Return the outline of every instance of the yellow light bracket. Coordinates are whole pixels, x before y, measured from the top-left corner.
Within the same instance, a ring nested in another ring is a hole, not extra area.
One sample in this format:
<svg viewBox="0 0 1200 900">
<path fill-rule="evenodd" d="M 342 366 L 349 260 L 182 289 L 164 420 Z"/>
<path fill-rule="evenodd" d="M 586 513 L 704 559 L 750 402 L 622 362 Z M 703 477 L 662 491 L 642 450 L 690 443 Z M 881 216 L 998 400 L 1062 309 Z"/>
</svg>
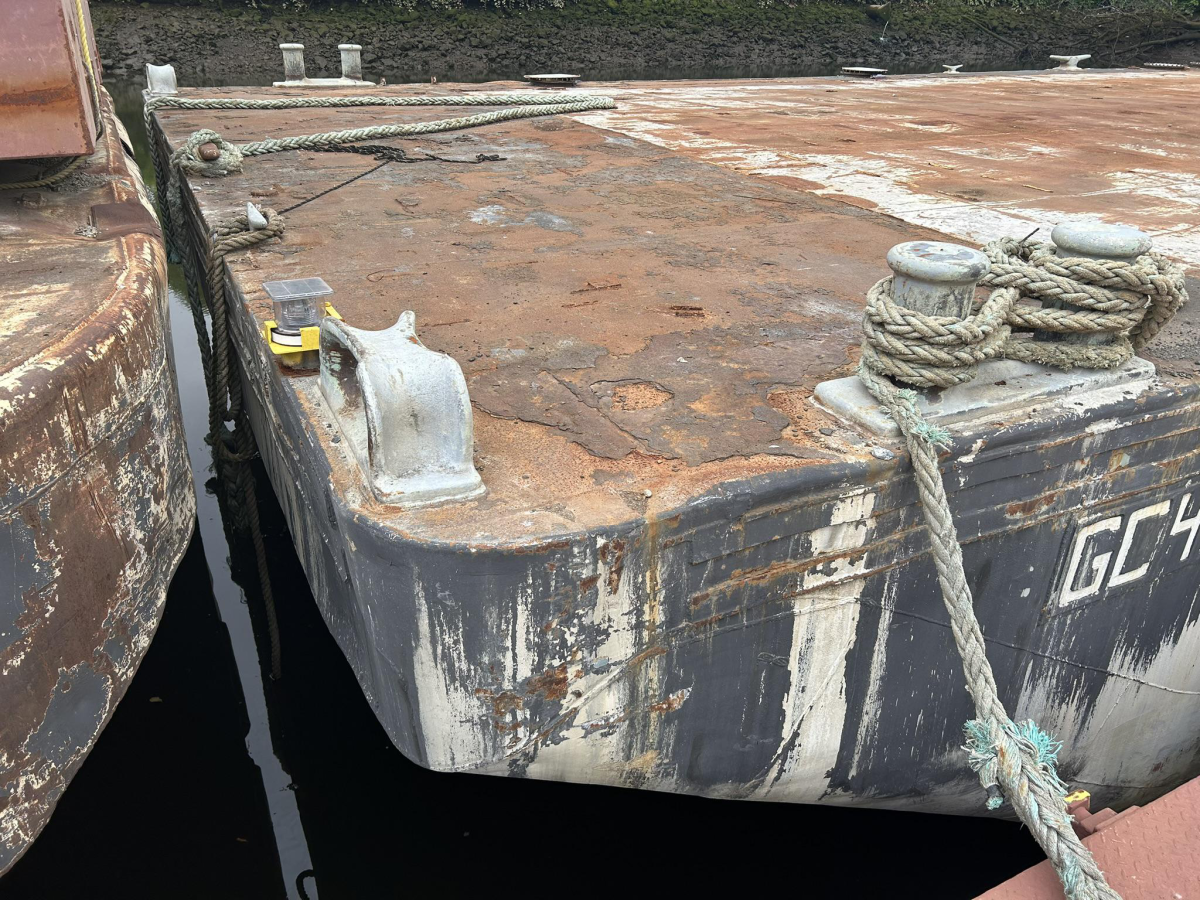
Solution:
<svg viewBox="0 0 1200 900">
<path fill-rule="evenodd" d="M 263 335 L 272 353 L 278 356 L 285 356 L 319 349 L 319 338 L 320 328 L 319 324 L 300 328 L 300 343 L 280 343 L 275 340 L 276 321 L 272 319 L 265 322 L 263 326 Z M 324 315 L 341 320 L 341 316 L 330 303 L 324 303 Z"/>
</svg>

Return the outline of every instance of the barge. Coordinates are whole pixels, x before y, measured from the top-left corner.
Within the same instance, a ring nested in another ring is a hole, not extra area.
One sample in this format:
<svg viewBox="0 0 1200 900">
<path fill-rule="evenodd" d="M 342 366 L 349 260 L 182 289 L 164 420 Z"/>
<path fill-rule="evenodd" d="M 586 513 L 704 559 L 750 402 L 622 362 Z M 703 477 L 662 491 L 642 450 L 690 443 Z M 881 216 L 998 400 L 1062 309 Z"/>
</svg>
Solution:
<svg viewBox="0 0 1200 900">
<path fill-rule="evenodd" d="M 1023 237 L 1037 225 L 1108 219 L 1137 223 L 1194 273 L 1196 127 L 1178 111 L 1200 100 L 1200 78 L 1146 73 L 1085 72 L 840 81 L 829 79 L 598 84 L 562 92 L 564 99 L 613 97 L 615 108 L 499 122 L 337 152 L 315 144 L 238 158 L 221 173 L 178 172 L 177 229 L 202 264 L 217 228 L 272 226 L 270 238 L 224 256 L 212 270 L 227 300 L 229 330 L 252 430 L 319 608 L 389 736 L 408 759 L 437 770 L 599 783 L 722 797 L 982 813 L 979 783 L 964 764 L 962 723 L 972 716 L 902 441 L 883 416 L 849 415 L 832 388 L 857 367 L 865 294 L 886 273 L 888 249 L 902 242 Z M 1034 718 L 1061 741 L 1060 772 L 1106 806 L 1145 802 L 1197 773 L 1200 708 L 1198 380 L 1194 314 L 1182 313 L 1143 357 L 1109 373 L 1054 373 L 1026 363 L 996 362 L 948 416 L 944 475 L 999 693 L 1014 716 Z M 180 90 L 152 110 L 152 139 L 164 171 L 182 154 L 264 146 L 263 139 L 430 121 L 429 103 L 515 91 L 514 85 L 442 85 L 419 107 L 397 105 L 429 87 L 376 87 L 374 104 L 305 106 L 303 88 Z M 280 282 L 321 279 L 328 316 L 281 351 Z M 1137 107 L 1092 133 L 1050 118 L 1045 97 L 1070 116 Z M 919 171 L 935 190 L 904 169 L 936 142 L 963 153 Z M 1131 157 L 1160 174 L 1118 182 Z"/>
<path fill-rule="evenodd" d="M 8 870 L 38 835 L 123 697 L 157 629 L 170 581 L 191 540 L 196 508 L 170 349 L 166 261 L 161 234 L 126 134 L 104 89 L 84 73 L 86 52 L 95 53 L 85 8 L 70 2 L 19 8 L 0 44 L 8 54 L 0 68 L 13 90 L 0 96 L 0 116 L 13 127 L 0 138 L 0 157 L 54 154 L 62 159 L 0 160 L 0 448 L 0 875 Z"/>
</svg>

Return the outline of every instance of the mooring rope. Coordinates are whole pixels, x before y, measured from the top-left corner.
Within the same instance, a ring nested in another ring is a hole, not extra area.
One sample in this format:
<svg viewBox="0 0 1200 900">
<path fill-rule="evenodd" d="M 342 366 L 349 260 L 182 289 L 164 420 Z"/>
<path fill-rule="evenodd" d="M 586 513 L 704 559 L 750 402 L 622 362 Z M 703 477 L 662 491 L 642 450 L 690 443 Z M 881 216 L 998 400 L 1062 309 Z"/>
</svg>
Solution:
<svg viewBox="0 0 1200 900">
<path fill-rule="evenodd" d="M 304 108 L 401 107 L 446 106 L 450 107 L 519 105 L 474 115 L 433 121 L 374 126 L 235 145 L 227 141 L 217 132 L 205 128 L 190 136 L 171 156 L 169 178 L 163 179 L 162 163 L 157 153 L 152 154 L 158 188 L 159 210 L 169 255 L 177 259 L 178 249 L 174 244 L 172 197 L 178 195 L 179 176 L 192 174 L 215 177 L 240 171 L 243 157 L 291 150 L 393 137 L 409 137 L 466 129 L 506 121 L 615 108 L 614 100 L 606 97 L 580 97 L 567 101 L 551 96 L 512 94 L 462 94 L 441 96 L 394 96 L 300 97 L 265 99 L 235 98 L 188 98 L 165 96 L 149 98 L 144 105 L 144 124 L 148 135 L 152 135 L 153 112 L 162 109 L 268 110 Z M 200 154 L 200 147 L 210 143 L 218 150 L 215 160 L 204 160 Z"/>
<path fill-rule="evenodd" d="M 0 191 L 5 191 L 23 189 L 33 189 L 50 186 L 66 178 L 84 163 L 89 158 L 86 156 L 77 156 L 64 159 L 56 159 L 41 176 L 35 179 L 17 182 L 10 182 L 0 181 Z"/>
<path fill-rule="evenodd" d="M 278 678 L 281 672 L 278 624 L 258 515 L 253 476 L 248 465 L 257 453 L 242 402 L 241 383 L 236 371 L 230 307 L 226 294 L 225 261 L 228 254 L 282 236 L 285 226 L 283 215 L 270 209 L 260 210 L 266 224 L 256 228 L 246 213 L 217 223 L 201 249 L 186 227 L 183 184 L 189 174 L 215 178 L 241 170 L 244 157 L 301 149 L 361 152 L 384 157 L 384 162 L 417 162 L 395 147 L 343 148 L 346 144 L 371 139 L 422 135 L 478 127 L 499 122 L 615 107 L 612 99 L 585 97 L 565 102 L 547 96 L 468 94 L 439 97 L 306 97 L 267 99 L 154 97 L 144 105 L 144 125 L 151 144 L 159 214 L 170 260 L 183 264 L 210 404 L 209 439 L 219 462 L 227 464 L 237 492 L 231 495 L 237 519 L 245 521 L 253 541 L 270 636 L 272 676 Z M 170 156 L 166 172 L 155 141 L 152 117 L 158 109 L 271 109 L 359 107 L 492 106 L 518 102 L 515 107 L 437 121 L 376 126 L 234 145 L 209 128 L 190 135 Z M 493 161 L 493 157 L 480 155 L 473 160 L 442 159 L 427 153 L 429 159 L 452 163 Z M 203 159 L 199 148 L 211 143 L 218 151 L 214 160 Z M 209 340 L 201 304 L 206 302 L 213 332 Z M 203 291 L 197 264 L 202 258 L 204 266 Z M 293 206 L 292 210 L 330 192 L 326 191 Z M 224 425 L 234 423 L 232 436 Z"/>
<path fill-rule="evenodd" d="M 987 793 L 987 808 L 996 809 L 1007 799 L 1049 857 L 1070 900 L 1120 899 L 1074 831 L 1065 803 L 1066 788 L 1056 772 L 1058 744 L 1031 721 L 1014 723 L 1000 700 L 964 568 L 962 554 L 939 467 L 937 449 L 949 443 L 949 432 L 924 420 L 913 388 L 898 388 L 891 379 L 922 388 L 942 388 L 971 381 L 980 362 L 1005 357 L 1064 367 L 1108 368 L 1121 364 L 1151 339 L 1187 300 L 1182 270 L 1157 254 L 1147 254 L 1130 263 L 1054 256 L 1052 245 L 1003 238 L 984 247 L 992 266 L 980 283 L 993 289 L 966 320 L 924 315 L 898 305 L 892 297 L 892 278 L 883 279 L 868 292 L 859 378 L 898 424 L 908 447 L 940 587 L 977 717 L 965 724 L 967 759 Z M 1111 345 L 1097 345 L 1047 341 L 1013 331 L 1014 326 L 1062 333 L 1111 335 Z M 1038 308 L 1028 301 L 1065 301 L 1080 310 Z"/>
</svg>

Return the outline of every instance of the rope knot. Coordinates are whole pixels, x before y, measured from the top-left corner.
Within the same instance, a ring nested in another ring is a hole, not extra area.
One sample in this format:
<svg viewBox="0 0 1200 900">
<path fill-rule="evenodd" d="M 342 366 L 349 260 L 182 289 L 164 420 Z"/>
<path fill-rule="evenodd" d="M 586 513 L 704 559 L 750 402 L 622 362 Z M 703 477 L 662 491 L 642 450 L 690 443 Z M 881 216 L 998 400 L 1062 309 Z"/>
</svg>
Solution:
<svg viewBox="0 0 1200 900">
<path fill-rule="evenodd" d="M 869 290 L 864 318 L 863 366 L 871 372 L 921 388 L 946 388 L 973 380 L 980 362 L 999 357 L 1065 368 L 1113 368 L 1122 364 L 1152 339 L 1187 300 L 1182 268 L 1153 252 L 1131 262 L 1058 256 L 1053 244 L 1004 237 L 983 247 L 992 265 L 979 284 L 993 289 L 989 297 L 977 301 L 967 319 L 925 315 L 898 305 L 893 298 L 891 277 L 882 280 Z M 1073 343 L 1054 336 L 1069 334 L 1108 335 L 1105 342 Z"/>
<path fill-rule="evenodd" d="M 1004 237 L 983 247 L 992 264 L 980 285 L 996 288 L 1014 288 L 1022 298 L 1009 309 L 1008 324 L 1017 330 L 1004 348 L 1004 357 L 1064 368 L 1113 368 L 1122 364 L 1148 343 L 1187 300 L 1182 269 L 1154 252 L 1130 262 L 1076 257 L 1059 257 L 1053 244 Z M 1092 334 L 1109 336 L 1105 342 L 1081 344 L 1028 334 L 1029 330 L 1053 335 Z"/>
<path fill-rule="evenodd" d="M 925 315 L 899 305 L 893 299 L 893 279 L 889 277 L 881 280 L 869 290 L 864 318 L 863 364 L 876 374 L 890 376 L 914 386 L 929 388 L 945 388 L 972 380 L 976 374 L 978 363 L 999 356 L 1010 332 L 1005 318 L 1008 308 L 1016 299 L 1016 291 L 997 291 L 981 303 L 977 303 L 970 317 L 961 320 L 950 317 Z"/>
<path fill-rule="evenodd" d="M 201 129 L 189 136 L 179 148 L 172 154 L 171 163 L 186 173 L 210 177 L 222 176 L 241 171 L 243 154 L 239 147 L 227 141 L 218 133 L 210 129 Z M 218 152 L 215 159 L 205 159 L 201 154 L 201 147 L 207 144 L 215 145 Z"/>
<path fill-rule="evenodd" d="M 271 208 L 263 208 L 258 211 L 266 222 L 266 226 L 261 226 L 252 220 L 248 213 L 239 214 L 222 221 L 213 230 L 210 258 L 219 258 L 233 250 L 247 248 L 283 234 L 285 227 L 284 217 Z"/>
</svg>

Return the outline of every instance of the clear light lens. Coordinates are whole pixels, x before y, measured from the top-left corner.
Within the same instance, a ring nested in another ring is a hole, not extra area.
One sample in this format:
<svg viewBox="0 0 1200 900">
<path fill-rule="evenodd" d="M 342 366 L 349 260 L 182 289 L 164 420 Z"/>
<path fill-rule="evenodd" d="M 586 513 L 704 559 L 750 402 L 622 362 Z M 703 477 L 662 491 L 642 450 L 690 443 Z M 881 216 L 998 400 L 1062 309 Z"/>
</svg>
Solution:
<svg viewBox="0 0 1200 900">
<path fill-rule="evenodd" d="M 278 300 L 273 301 L 274 317 L 277 327 L 287 330 L 294 330 L 318 324 L 321 314 L 322 297 L 310 297 L 283 301 Z"/>
<path fill-rule="evenodd" d="M 334 292 L 319 276 L 263 283 L 263 288 L 272 301 L 276 330 L 297 335 L 302 328 L 318 325 L 322 316 L 326 299 Z"/>
</svg>

